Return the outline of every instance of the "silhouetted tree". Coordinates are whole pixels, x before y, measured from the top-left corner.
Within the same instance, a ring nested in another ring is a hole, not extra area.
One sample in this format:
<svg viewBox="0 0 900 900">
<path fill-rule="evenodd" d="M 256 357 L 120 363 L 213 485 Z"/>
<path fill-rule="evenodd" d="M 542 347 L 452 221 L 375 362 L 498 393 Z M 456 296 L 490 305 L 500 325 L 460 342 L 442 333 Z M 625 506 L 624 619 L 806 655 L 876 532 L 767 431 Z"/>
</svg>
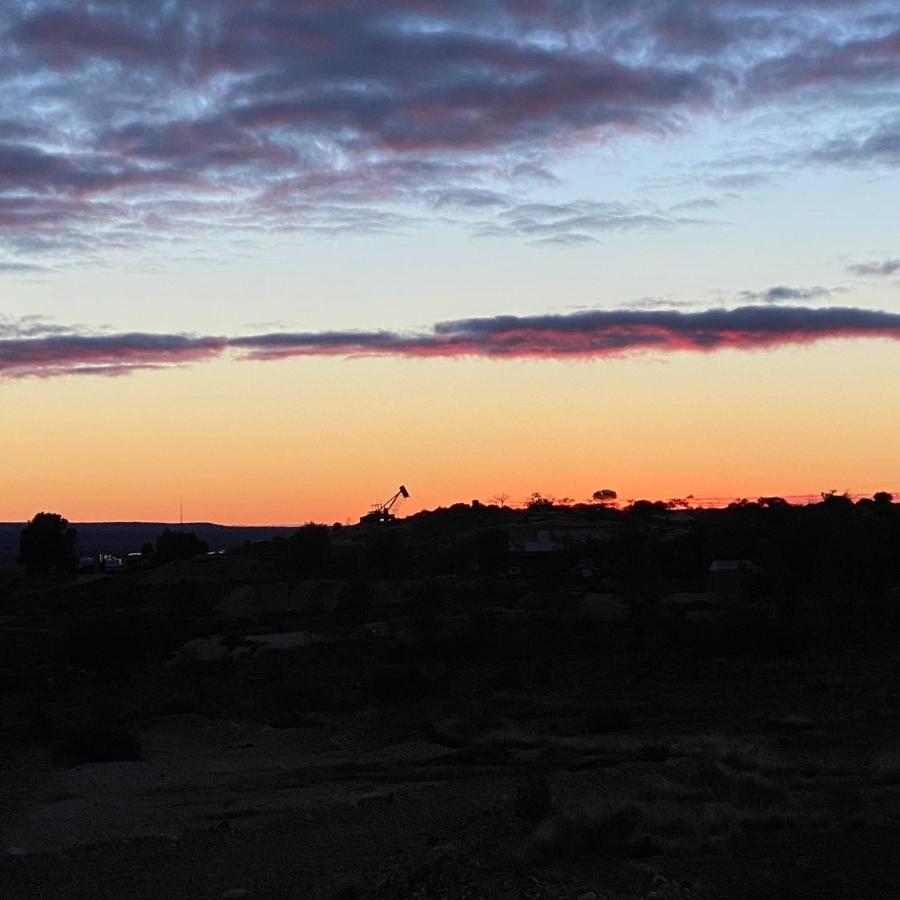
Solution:
<svg viewBox="0 0 900 900">
<path fill-rule="evenodd" d="M 762 497 L 758 498 L 757 503 L 759 506 L 767 509 L 787 509 L 790 505 L 785 499 L 777 496 L 770 496 L 768 497 Z"/>
<path fill-rule="evenodd" d="M 178 559 L 187 559 L 208 552 L 209 548 L 207 543 L 198 538 L 196 534 L 192 532 L 173 531 L 167 527 L 156 539 L 156 548 L 155 557 L 157 562 L 163 563 Z"/>
<path fill-rule="evenodd" d="M 628 507 L 626 511 L 639 517 L 643 517 L 668 512 L 668 506 L 666 502 L 662 501 L 652 501 L 640 499 L 635 501 Z"/>
<path fill-rule="evenodd" d="M 321 574 L 327 567 L 330 555 L 330 545 L 331 541 L 329 528 L 325 525 L 310 523 L 299 528 L 289 540 L 288 545 L 288 559 L 291 565 L 299 571 L 309 574 Z"/>
<path fill-rule="evenodd" d="M 877 506 L 884 507 L 890 507 L 893 502 L 893 496 L 890 492 L 882 491 L 874 493 L 873 500 Z"/>
<path fill-rule="evenodd" d="M 545 497 L 539 492 L 533 492 L 526 503 L 526 508 L 529 510 L 541 510 L 552 509 L 554 505 L 554 499 L 551 497 Z"/>
<path fill-rule="evenodd" d="M 822 504 L 827 509 L 849 509 L 854 504 L 848 492 L 839 493 L 833 489 L 825 492 L 821 492 Z"/>
<path fill-rule="evenodd" d="M 592 498 L 595 502 L 602 503 L 610 503 L 616 501 L 618 497 L 617 492 L 611 489 L 601 489 L 596 491 L 592 494 Z"/>
<path fill-rule="evenodd" d="M 77 567 L 76 544 L 76 532 L 65 518 L 58 514 L 42 512 L 35 515 L 21 531 L 17 562 L 24 565 L 28 574 L 45 575 L 52 571 L 60 572 L 73 571 Z"/>
</svg>

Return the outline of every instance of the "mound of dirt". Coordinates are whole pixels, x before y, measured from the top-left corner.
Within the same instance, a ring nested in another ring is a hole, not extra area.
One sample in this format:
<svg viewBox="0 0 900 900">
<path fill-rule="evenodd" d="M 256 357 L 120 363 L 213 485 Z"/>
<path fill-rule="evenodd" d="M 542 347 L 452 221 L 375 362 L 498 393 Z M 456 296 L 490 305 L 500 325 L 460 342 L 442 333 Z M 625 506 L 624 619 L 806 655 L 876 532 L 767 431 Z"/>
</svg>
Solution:
<svg viewBox="0 0 900 900">
<path fill-rule="evenodd" d="M 162 587 L 186 583 L 201 584 L 225 584 L 261 581 L 272 577 L 272 569 L 262 561 L 237 556 L 233 557 L 223 556 L 211 557 L 201 556 L 186 560 L 176 560 L 166 564 L 150 572 L 141 580 L 141 584 L 150 587 Z"/>
</svg>

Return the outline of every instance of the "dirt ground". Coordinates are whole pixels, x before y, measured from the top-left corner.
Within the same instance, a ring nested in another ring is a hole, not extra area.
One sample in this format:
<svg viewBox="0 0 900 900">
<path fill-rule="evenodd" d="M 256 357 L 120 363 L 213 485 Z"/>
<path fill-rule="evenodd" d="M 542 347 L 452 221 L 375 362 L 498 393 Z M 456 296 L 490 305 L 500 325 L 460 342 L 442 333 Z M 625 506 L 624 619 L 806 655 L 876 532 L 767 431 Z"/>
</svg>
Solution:
<svg viewBox="0 0 900 900">
<path fill-rule="evenodd" d="M 84 671 L 34 671 L 46 688 L 15 682 L 3 692 L 0 898 L 15 900 L 46 898 L 219 898 L 243 890 L 258 898 L 643 898 L 884 898 L 900 896 L 900 657 L 889 634 L 764 658 L 660 651 L 657 643 L 614 661 L 600 637 L 593 645 L 578 644 L 570 632 L 526 659 L 512 652 L 513 671 L 462 652 L 444 666 L 433 647 L 411 667 L 393 657 L 361 681 L 381 686 L 357 702 L 315 701 L 309 683 L 324 697 L 342 678 L 322 661 L 341 651 L 336 642 L 269 648 L 266 665 L 239 657 L 175 667 L 166 660 L 148 663 L 116 679 Z M 73 763 L 38 725 L 110 703 L 140 749 L 137 758 Z M 282 688 L 306 678 L 301 711 L 268 708 L 248 686 L 275 670 Z M 176 683 L 195 697 L 194 709 L 180 711 L 162 696 Z M 401 630 L 402 623 L 365 624 L 369 635 Z M 397 684 L 413 674 L 421 681 L 413 691 Z M 503 630 L 499 612 L 487 627 Z"/>
</svg>

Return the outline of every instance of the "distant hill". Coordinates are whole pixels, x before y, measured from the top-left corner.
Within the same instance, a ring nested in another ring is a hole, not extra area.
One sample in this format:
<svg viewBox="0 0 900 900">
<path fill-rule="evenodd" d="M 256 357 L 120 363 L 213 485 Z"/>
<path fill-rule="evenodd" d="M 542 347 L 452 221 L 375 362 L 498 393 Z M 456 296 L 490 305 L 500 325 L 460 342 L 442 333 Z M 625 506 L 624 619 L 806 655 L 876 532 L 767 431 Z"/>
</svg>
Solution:
<svg viewBox="0 0 900 900">
<path fill-rule="evenodd" d="M 110 522 L 106 523 L 71 523 L 77 530 L 78 552 L 80 556 L 94 556 L 101 552 L 119 555 L 139 551 L 144 543 L 153 541 L 167 527 L 174 530 L 183 527 L 178 524 L 135 522 Z M 226 526 L 209 523 L 184 523 L 183 530 L 193 532 L 209 544 L 211 549 L 225 549 L 250 541 L 267 540 L 277 536 L 287 536 L 293 533 L 297 528 L 286 526 Z M 20 532 L 25 523 L 0 523 L 0 568 L 14 564 L 18 549 Z"/>
</svg>

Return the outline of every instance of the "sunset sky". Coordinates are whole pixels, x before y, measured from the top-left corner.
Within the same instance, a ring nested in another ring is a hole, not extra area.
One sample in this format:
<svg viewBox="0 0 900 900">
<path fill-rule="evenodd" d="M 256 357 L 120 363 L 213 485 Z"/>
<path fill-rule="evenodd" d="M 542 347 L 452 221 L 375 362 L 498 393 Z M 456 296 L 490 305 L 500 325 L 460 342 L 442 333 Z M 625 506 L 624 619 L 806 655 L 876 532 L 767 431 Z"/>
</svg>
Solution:
<svg viewBox="0 0 900 900">
<path fill-rule="evenodd" d="M 748 497 L 900 488 L 900 8 L 896 3 L 841 0 L 455 0 L 5 0 L 0 18 L 0 520 L 19 521 L 47 509 L 73 520 L 177 520 L 181 499 L 186 520 L 249 524 L 353 520 L 404 482 L 412 493 L 405 512 L 505 493 L 515 502 L 534 492 L 582 500 L 601 487 L 625 497 Z"/>
</svg>

